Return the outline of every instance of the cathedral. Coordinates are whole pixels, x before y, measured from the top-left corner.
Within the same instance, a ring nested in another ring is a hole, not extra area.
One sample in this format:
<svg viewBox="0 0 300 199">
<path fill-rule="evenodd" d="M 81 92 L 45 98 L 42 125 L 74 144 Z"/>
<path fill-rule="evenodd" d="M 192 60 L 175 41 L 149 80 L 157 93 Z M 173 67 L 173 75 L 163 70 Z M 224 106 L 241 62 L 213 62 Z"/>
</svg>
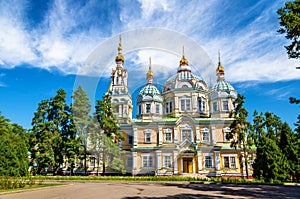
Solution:
<svg viewBox="0 0 300 199">
<path fill-rule="evenodd" d="M 217 176 L 238 177 L 245 176 L 245 166 L 241 150 L 230 147 L 231 140 L 226 139 L 226 134 L 231 131 L 229 127 L 233 119 L 229 117 L 229 113 L 234 109 L 234 101 L 237 96 L 237 92 L 224 78 L 225 72 L 224 68 L 221 64 L 219 54 L 219 62 L 216 70 L 217 82 L 212 86 L 208 86 L 206 82 L 198 75 L 193 73 L 189 64 L 188 60 L 183 53 L 177 69 L 164 83 L 162 90 L 158 89 L 153 83 L 155 76 L 152 70 L 151 57 L 149 61 L 149 68 L 146 74 L 145 86 L 139 92 L 137 97 L 136 104 L 132 104 L 132 98 L 129 92 L 127 83 L 130 76 L 124 66 L 125 59 L 122 53 L 121 38 L 118 48 L 118 53 L 115 59 L 116 65 L 111 74 L 111 81 L 108 90 L 117 120 L 120 125 L 120 129 L 125 138 L 120 145 L 124 154 L 122 157 L 127 174 L 138 175 L 159 175 L 192 174 L 206 176 Z M 133 112 L 133 106 L 136 106 L 136 113 Z M 136 118 L 132 118 L 132 114 L 136 114 Z M 249 173 L 252 174 L 251 167 Z"/>
</svg>

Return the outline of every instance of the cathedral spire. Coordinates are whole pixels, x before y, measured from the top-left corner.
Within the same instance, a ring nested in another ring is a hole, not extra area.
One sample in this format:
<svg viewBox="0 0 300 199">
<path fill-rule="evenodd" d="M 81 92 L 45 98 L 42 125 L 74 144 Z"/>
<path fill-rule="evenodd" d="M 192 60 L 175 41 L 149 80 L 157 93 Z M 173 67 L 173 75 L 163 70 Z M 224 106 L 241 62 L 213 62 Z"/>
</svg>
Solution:
<svg viewBox="0 0 300 199">
<path fill-rule="evenodd" d="M 149 58 L 149 67 L 148 71 L 146 75 L 147 81 L 148 79 L 148 84 L 152 84 L 153 83 L 154 75 L 153 70 L 152 72 L 151 59 L 151 55 Z"/>
<path fill-rule="evenodd" d="M 218 82 L 220 80 L 224 80 L 224 76 L 225 72 L 224 68 L 221 64 L 220 51 L 218 51 L 218 66 L 216 70 L 216 74 L 218 78 Z"/>
<path fill-rule="evenodd" d="M 115 60 L 117 64 L 121 62 L 123 64 L 125 60 L 123 55 L 122 54 L 122 45 L 121 40 L 122 42 L 121 36 L 120 34 L 119 38 L 118 53 L 118 54 L 115 59 Z"/>
<path fill-rule="evenodd" d="M 184 52 L 184 47 L 183 45 L 182 55 L 182 59 L 180 61 L 180 66 L 183 65 L 188 65 L 188 61 L 185 57 Z"/>
</svg>

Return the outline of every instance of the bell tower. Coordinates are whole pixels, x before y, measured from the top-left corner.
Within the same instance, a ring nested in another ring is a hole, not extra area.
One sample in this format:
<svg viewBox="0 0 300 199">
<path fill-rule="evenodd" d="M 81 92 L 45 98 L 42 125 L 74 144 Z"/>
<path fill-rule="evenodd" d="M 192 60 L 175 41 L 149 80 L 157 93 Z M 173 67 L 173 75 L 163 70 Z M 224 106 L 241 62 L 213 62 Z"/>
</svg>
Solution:
<svg viewBox="0 0 300 199">
<path fill-rule="evenodd" d="M 132 99 L 130 94 L 128 90 L 128 85 L 127 83 L 128 79 L 128 75 L 127 70 L 123 68 L 125 59 L 122 53 L 122 49 L 121 36 L 119 36 L 118 54 L 117 55 L 115 59 L 116 65 L 115 69 L 112 69 L 111 75 L 111 79 L 109 89 L 108 91 L 111 97 L 111 102 L 114 109 L 114 112 L 117 119 L 118 123 L 130 123 L 132 119 Z"/>
</svg>

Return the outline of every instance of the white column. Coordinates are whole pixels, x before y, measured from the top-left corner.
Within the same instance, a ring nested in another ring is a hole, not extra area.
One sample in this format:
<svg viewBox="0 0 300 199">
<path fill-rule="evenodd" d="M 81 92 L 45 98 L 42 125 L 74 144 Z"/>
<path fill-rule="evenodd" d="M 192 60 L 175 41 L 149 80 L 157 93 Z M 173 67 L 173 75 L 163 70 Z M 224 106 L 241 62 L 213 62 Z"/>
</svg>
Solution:
<svg viewBox="0 0 300 199">
<path fill-rule="evenodd" d="M 133 148 L 136 148 L 138 143 L 138 134 L 137 130 L 138 132 L 137 127 L 134 127 L 133 130 L 133 140 L 134 138 Z"/>
<path fill-rule="evenodd" d="M 178 128 L 174 127 L 174 143 L 177 143 L 178 142 L 178 138 L 177 129 Z"/>
<path fill-rule="evenodd" d="M 220 152 L 215 152 L 215 158 L 216 170 L 219 171 L 220 171 Z"/>
<path fill-rule="evenodd" d="M 198 172 L 199 174 L 202 170 L 202 153 L 199 151 L 197 151 L 198 161 Z"/>
<path fill-rule="evenodd" d="M 215 132 L 215 128 L 213 125 L 211 128 L 211 144 L 214 145 L 216 144 L 216 137 Z"/>
<path fill-rule="evenodd" d="M 199 126 L 196 126 L 196 143 L 198 143 L 199 145 L 200 141 L 200 135 Z"/>
<path fill-rule="evenodd" d="M 158 135 L 159 141 L 159 145 L 162 145 L 162 128 L 163 127 L 159 126 L 159 131 Z"/>
<path fill-rule="evenodd" d="M 157 150 L 159 151 L 156 151 L 156 171 L 158 174 L 158 172 L 161 168 L 161 151 Z"/>
<path fill-rule="evenodd" d="M 135 171 L 137 170 L 137 152 L 132 152 L 132 158 L 133 162 L 132 167 L 132 174 L 135 175 Z"/>
<path fill-rule="evenodd" d="M 174 174 L 178 174 L 178 151 L 173 151 L 173 155 L 174 165 Z"/>
</svg>

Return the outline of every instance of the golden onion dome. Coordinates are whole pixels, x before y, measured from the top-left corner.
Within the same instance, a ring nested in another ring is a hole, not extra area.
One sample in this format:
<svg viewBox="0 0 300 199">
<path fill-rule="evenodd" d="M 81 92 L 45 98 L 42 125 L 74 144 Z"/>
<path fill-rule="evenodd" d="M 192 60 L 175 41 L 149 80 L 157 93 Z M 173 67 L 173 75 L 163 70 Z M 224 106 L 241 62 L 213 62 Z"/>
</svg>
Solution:
<svg viewBox="0 0 300 199">
<path fill-rule="evenodd" d="M 147 75 L 147 79 L 151 79 L 149 78 L 154 79 L 154 74 L 152 70 L 150 69 L 152 68 L 150 68 L 146 75 Z"/>
<path fill-rule="evenodd" d="M 180 59 L 180 65 L 185 65 L 183 64 L 188 65 L 188 61 L 183 54 L 181 61 Z"/>
<path fill-rule="evenodd" d="M 122 61 L 123 63 L 125 60 L 125 59 L 123 55 L 122 54 L 118 54 L 115 59 L 116 62 Z"/>
<path fill-rule="evenodd" d="M 219 64 L 216 70 L 216 74 L 224 74 L 225 71 L 223 66 Z"/>
</svg>

